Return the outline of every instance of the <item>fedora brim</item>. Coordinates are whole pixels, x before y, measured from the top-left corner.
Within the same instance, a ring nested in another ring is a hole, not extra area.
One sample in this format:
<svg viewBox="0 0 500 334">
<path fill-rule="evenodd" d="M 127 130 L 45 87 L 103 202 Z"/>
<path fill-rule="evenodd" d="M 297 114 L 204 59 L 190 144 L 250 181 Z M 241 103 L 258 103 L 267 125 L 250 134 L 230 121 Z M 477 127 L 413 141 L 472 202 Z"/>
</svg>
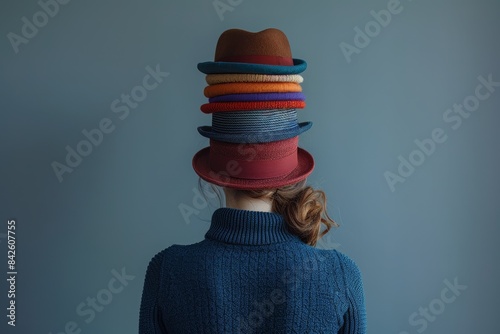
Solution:
<svg viewBox="0 0 500 334">
<path fill-rule="evenodd" d="M 299 122 L 297 127 L 290 129 L 275 131 L 271 131 L 256 133 L 245 133 L 233 134 L 217 132 L 213 130 L 212 126 L 204 126 L 198 127 L 198 132 L 204 137 L 220 141 L 236 143 L 262 143 L 282 140 L 291 138 L 297 136 L 311 128 L 313 122 L 304 122 L 300 123 Z"/>
<path fill-rule="evenodd" d="M 231 62 L 204 62 L 197 65 L 198 70 L 206 74 L 238 73 L 247 74 L 279 74 L 283 75 L 290 74 L 298 74 L 304 71 L 308 64 L 303 60 L 294 58 L 293 61 L 294 66 L 273 65 Z"/>
<path fill-rule="evenodd" d="M 215 172 L 210 168 L 209 157 L 210 147 L 206 147 L 195 154 L 192 161 L 192 164 L 195 171 L 200 177 L 206 181 L 220 186 L 233 188 L 250 190 L 251 189 L 270 189 L 284 186 L 294 184 L 303 180 L 309 175 L 310 175 L 314 168 L 314 160 L 311 154 L 304 149 L 298 148 L 297 156 L 298 158 L 298 165 L 292 172 L 285 176 L 258 180 L 237 178 L 229 176 L 229 172 Z"/>
</svg>

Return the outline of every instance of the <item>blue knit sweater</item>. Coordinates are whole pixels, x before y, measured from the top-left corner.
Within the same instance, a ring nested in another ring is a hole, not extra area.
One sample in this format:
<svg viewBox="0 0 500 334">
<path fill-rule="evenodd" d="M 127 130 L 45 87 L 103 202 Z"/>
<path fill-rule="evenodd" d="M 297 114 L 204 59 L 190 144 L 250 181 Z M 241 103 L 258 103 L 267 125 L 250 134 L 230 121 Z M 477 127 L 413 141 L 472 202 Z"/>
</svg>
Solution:
<svg viewBox="0 0 500 334">
<path fill-rule="evenodd" d="M 362 282 L 359 270 L 355 263 L 337 250 L 322 250 L 309 246 L 287 230 L 283 217 L 275 213 L 249 211 L 225 208 L 214 211 L 210 227 L 203 241 L 188 246 L 174 245 L 156 254 L 151 261 L 146 273 L 140 310 L 139 329 L 140 334 L 153 333 L 329 333 L 355 334 L 366 333 L 366 318 Z"/>
</svg>

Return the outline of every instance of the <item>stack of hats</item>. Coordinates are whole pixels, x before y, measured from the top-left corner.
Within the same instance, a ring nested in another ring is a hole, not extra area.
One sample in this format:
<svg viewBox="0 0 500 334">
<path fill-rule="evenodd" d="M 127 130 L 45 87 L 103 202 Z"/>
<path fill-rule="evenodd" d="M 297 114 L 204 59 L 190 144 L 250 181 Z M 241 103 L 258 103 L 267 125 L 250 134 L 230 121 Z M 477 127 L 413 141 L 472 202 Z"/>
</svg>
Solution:
<svg viewBox="0 0 500 334">
<path fill-rule="evenodd" d="M 231 29 L 222 33 L 217 44 L 214 62 L 206 62 L 198 64 L 198 69 L 205 74 L 208 85 L 203 92 L 210 101 L 200 107 L 202 111 L 212 116 L 212 126 L 204 126 L 197 128 L 200 134 L 210 139 L 210 146 L 198 152 L 193 159 L 193 167 L 197 174 L 206 181 L 222 186 L 240 189 L 270 189 L 293 184 L 305 179 L 313 170 L 314 160 L 308 152 L 298 147 L 298 135 L 312 127 L 312 122 L 297 123 L 297 110 L 305 107 L 304 97 L 300 83 L 304 80 L 299 74 L 305 70 L 307 65 L 304 60 L 292 58 L 290 46 L 286 35 L 278 29 L 268 29 L 255 33 L 237 29 Z"/>
</svg>

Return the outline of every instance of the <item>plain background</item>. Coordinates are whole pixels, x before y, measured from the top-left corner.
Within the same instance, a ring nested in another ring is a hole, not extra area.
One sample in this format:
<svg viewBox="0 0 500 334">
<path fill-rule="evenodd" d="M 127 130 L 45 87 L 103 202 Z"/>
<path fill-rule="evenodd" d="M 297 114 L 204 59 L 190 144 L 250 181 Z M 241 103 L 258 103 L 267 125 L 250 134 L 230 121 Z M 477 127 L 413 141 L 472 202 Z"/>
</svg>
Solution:
<svg viewBox="0 0 500 334">
<path fill-rule="evenodd" d="M 314 154 L 317 165 L 308 182 L 328 193 L 330 212 L 341 225 L 318 246 L 336 248 L 352 257 L 362 270 L 367 304 L 369 333 L 493 333 L 498 331 L 499 267 L 499 162 L 500 87 L 455 130 L 442 119 L 445 111 L 474 93 L 480 75 L 500 82 L 500 5 L 499 1 L 402 0 L 402 10 L 348 61 L 339 48 L 342 42 L 354 45 L 355 30 L 374 20 L 369 11 L 387 9 L 387 1 L 296 1 L 232 0 L 220 18 L 211 0 L 185 1 L 69 1 L 16 53 L 7 36 L 11 32 L 20 35 L 24 16 L 30 21 L 41 8 L 37 1 L 3 0 L 0 12 L 1 95 L 0 150 L 0 256 L 5 277 L 7 219 L 17 220 L 17 327 L 6 326 L 6 279 L 1 279 L 1 333 L 61 333 L 68 322 L 74 321 L 82 333 L 137 333 L 139 305 L 146 266 L 153 255 L 170 245 L 195 243 L 204 237 L 212 211 L 196 194 L 198 179 L 191 167 L 191 156 L 209 143 L 195 131 L 197 126 L 210 124 L 210 117 L 202 113 L 204 75 L 196 70 L 196 63 L 212 60 L 218 36 L 229 27 L 257 31 L 273 26 L 284 31 L 289 38 L 294 57 L 307 60 L 303 86 L 308 106 L 299 112 L 300 120 L 311 120 L 315 126 L 301 136 L 300 145 Z M 84 136 L 81 131 L 95 129 L 103 118 L 110 118 L 115 129 L 59 183 L 51 163 L 65 163 L 67 145 L 75 149 Z M 448 138 L 392 192 L 383 174 L 387 171 L 397 173 L 400 155 L 407 159 L 417 147 L 413 140 L 429 138 L 433 129 L 442 128 Z M 141 84 L 147 67 L 157 67 L 170 74 L 123 120 L 111 110 L 111 103 Z M 93 319 L 77 314 L 77 305 L 97 296 L 106 303 Z M 446 280 L 468 286 L 451 304 L 439 302 Z M 106 293 L 113 269 L 134 276 L 119 293 Z M 438 314 L 427 320 L 417 312 L 430 306 Z M 426 327 L 408 322 L 414 312 Z M 193 212 L 186 220 L 179 208 L 192 208 Z"/>
</svg>

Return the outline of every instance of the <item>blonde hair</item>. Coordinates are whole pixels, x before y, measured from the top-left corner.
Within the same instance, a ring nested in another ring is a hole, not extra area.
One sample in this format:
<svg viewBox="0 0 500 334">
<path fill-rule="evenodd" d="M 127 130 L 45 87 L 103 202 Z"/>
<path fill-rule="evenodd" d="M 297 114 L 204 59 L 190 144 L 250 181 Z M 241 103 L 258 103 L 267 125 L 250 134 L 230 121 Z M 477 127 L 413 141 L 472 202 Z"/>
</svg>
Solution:
<svg viewBox="0 0 500 334">
<path fill-rule="evenodd" d="M 318 190 L 306 185 L 305 180 L 295 184 L 274 189 L 248 190 L 235 190 L 241 194 L 256 199 L 262 199 L 269 198 L 272 202 L 272 211 L 282 215 L 290 232 L 300 237 L 303 242 L 313 246 L 317 243 L 320 238 L 330 231 L 332 227 L 340 226 L 328 215 L 326 201 L 326 195 L 322 190 Z M 322 223 L 326 228 L 321 230 Z"/>
</svg>

